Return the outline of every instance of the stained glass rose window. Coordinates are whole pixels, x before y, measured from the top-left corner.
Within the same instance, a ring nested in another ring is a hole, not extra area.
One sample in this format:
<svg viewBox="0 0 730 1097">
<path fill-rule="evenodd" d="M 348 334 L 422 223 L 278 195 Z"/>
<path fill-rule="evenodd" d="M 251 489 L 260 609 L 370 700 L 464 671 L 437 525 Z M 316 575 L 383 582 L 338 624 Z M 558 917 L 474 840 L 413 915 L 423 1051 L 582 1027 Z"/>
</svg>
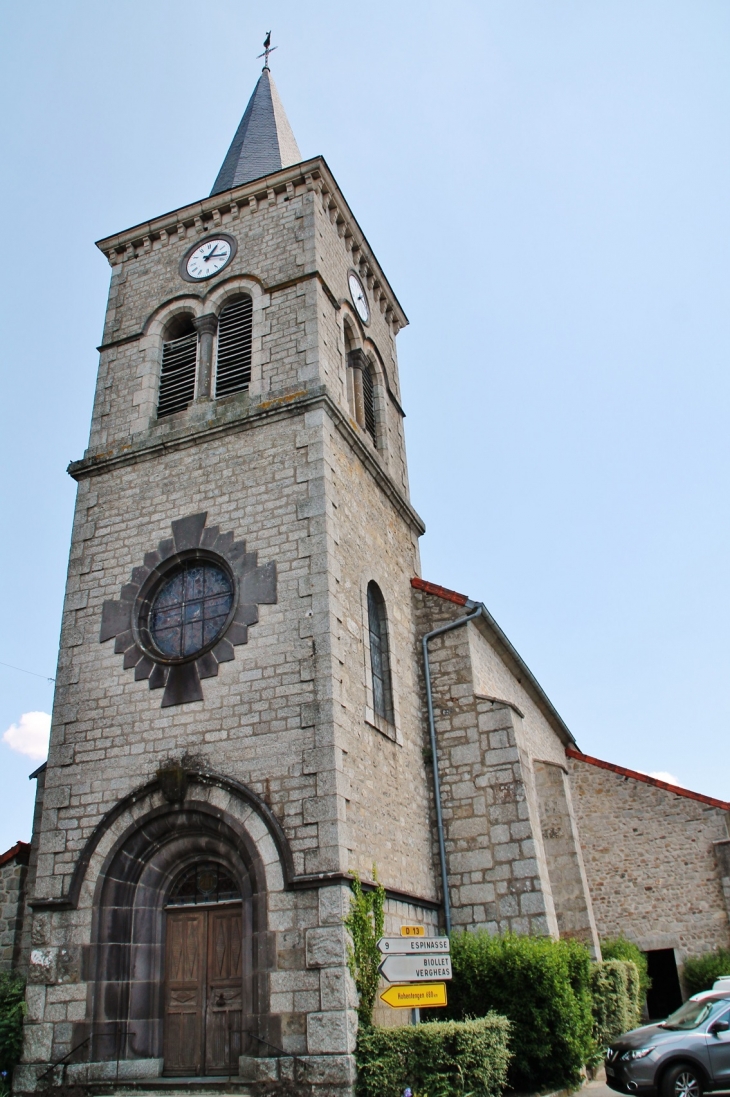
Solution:
<svg viewBox="0 0 730 1097">
<path fill-rule="evenodd" d="M 192 658 L 204 649 L 212 645 L 223 632 L 232 607 L 234 594 L 232 581 L 224 569 L 211 563 L 192 560 L 183 563 L 167 576 L 154 595 L 150 606 L 147 626 L 151 640 L 160 654 L 170 659 Z"/>
</svg>

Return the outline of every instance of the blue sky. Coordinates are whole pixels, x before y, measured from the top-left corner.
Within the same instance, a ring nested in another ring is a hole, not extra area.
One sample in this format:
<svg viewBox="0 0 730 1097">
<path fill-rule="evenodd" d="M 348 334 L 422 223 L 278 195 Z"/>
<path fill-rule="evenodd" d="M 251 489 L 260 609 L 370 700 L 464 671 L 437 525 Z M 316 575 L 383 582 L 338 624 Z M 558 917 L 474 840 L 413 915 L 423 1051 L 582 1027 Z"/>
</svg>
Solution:
<svg viewBox="0 0 730 1097">
<path fill-rule="evenodd" d="M 235 2 L 40 0 L 0 7 L 0 183 L 5 211 L 0 304 L 4 351 L 0 432 L 4 591 L 0 621 L 0 660 L 40 676 L 0 667 L 0 735 L 28 713 L 49 712 L 74 496 L 65 467 L 86 445 L 109 270 L 93 241 L 208 193 L 261 67 L 256 58 L 266 29 L 274 29 L 273 73 L 304 157 L 324 153 L 411 320 L 398 339 L 413 501 L 428 526 L 422 550 L 423 576 L 484 600 L 552 698 L 584 751 L 648 772 L 669 772 L 688 787 L 730 799 L 728 663 L 728 388 L 730 8 L 725 2 L 513 0 L 442 4 L 373 0 L 367 5 Z M 0 741 L 0 847 L 29 836 L 35 759 L 12 748 Z"/>
</svg>

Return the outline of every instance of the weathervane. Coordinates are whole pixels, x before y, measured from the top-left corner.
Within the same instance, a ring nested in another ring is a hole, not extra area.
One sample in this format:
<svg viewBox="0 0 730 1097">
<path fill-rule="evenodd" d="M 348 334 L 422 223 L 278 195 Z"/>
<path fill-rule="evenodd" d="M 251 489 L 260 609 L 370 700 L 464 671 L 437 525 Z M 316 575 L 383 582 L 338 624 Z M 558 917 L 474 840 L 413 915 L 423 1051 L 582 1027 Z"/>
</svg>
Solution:
<svg viewBox="0 0 730 1097">
<path fill-rule="evenodd" d="M 264 52 L 257 57 L 265 57 L 265 63 L 262 71 L 270 70 L 268 62 L 270 53 L 278 47 L 275 46 L 271 47 L 271 31 L 268 31 L 263 44 L 264 46 Z"/>
</svg>

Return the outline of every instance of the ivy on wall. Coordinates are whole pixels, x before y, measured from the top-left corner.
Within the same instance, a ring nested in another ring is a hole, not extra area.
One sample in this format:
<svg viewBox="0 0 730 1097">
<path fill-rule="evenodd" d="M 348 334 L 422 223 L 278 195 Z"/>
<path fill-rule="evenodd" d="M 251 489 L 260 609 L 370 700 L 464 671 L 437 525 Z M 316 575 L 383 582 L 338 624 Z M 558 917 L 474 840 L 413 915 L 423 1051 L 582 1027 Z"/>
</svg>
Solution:
<svg viewBox="0 0 730 1097">
<path fill-rule="evenodd" d="M 349 911 L 343 922 L 349 932 L 351 941 L 348 947 L 348 966 L 354 980 L 359 997 L 358 1014 L 360 1025 L 364 1027 L 371 1026 L 379 978 L 378 968 L 382 958 L 377 947 L 377 941 L 383 935 L 385 890 L 378 880 L 376 867 L 373 865 L 373 877 L 376 886 L 371 890 L 364 891 L 359 877 L 356 873 L 351 885 L 352 893 Z"/>
</svg>

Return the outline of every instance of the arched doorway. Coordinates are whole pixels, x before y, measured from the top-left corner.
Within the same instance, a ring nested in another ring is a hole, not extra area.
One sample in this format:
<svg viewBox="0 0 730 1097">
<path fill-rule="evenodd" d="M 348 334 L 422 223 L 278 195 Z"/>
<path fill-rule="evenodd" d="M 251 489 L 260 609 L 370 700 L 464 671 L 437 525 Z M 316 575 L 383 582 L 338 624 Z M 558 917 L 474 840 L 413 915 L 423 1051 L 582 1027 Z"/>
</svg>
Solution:
<svg viewBox="0 0 730 1097">
<path fill-rule="evenodd" d="M 261 1037 L 275 1043 L 280 1032 L 271 1030 L 267 983 L 260 976 L 271 967 L 265 869 L 254 839 L 229 811 L 189 798 L 184 805 L 163 803 L 140 815 L 109 851 L 97 880 L 89 961 L 93 999 L 91 1024 L 78 1025 L 73 1035 L 76 1043 L 89 1036 L 91 1061 L 147 1059 L 151 1070 L 179 1076 L 238 1075 L 238 1057 Z"/>
<path fill-rule="evenodd" d="M 169 1075 L 227 1075 L 237 1072 L 242 1040 L 243 994 L 243 907 L 239 884 L 223 864 L 210 860 L 200 860 L 184 869 L 174 882 L 165 909 L 164 1070 Z"/>
</svg>

